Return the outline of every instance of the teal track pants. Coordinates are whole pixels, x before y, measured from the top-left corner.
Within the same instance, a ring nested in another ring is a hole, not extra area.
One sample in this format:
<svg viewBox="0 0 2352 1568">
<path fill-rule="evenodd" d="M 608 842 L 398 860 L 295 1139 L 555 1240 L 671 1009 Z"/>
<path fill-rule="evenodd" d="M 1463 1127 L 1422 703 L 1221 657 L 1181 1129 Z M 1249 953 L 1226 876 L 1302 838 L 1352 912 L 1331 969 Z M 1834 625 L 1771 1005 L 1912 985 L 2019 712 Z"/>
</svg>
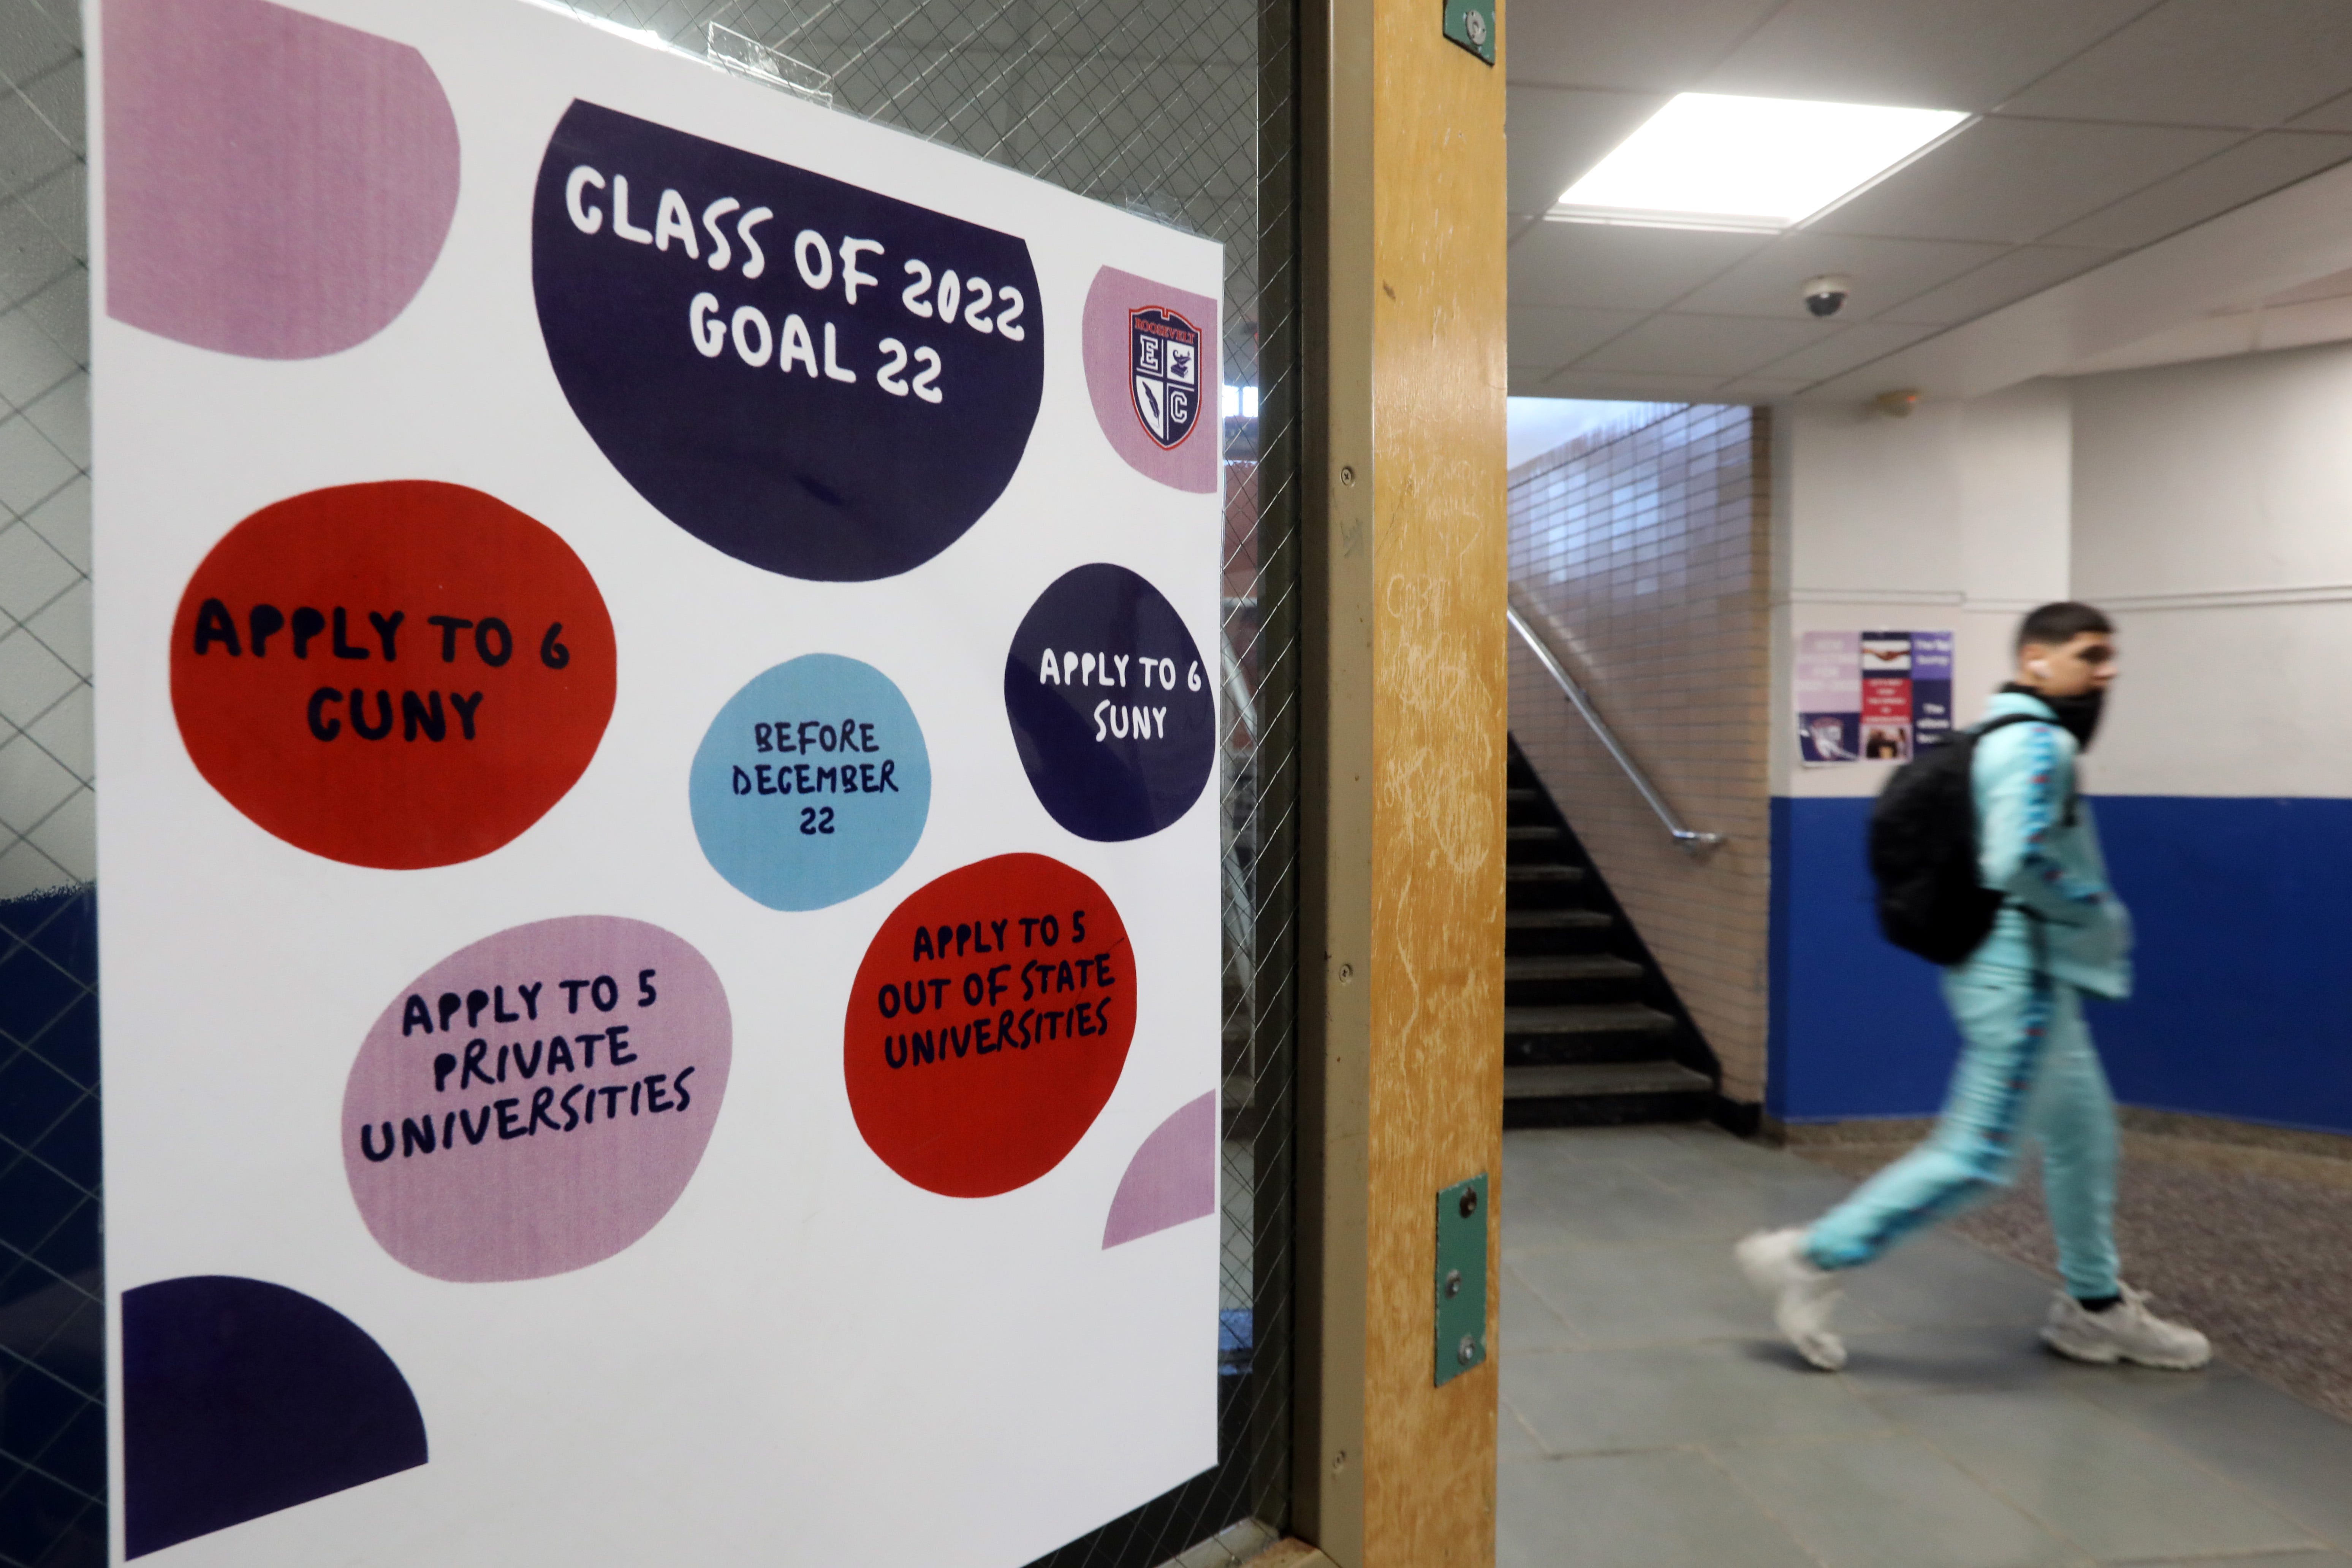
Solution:
<svg viewBox="0 0 2352 1568">
<path fill-rule="evenodd" d="M 2034 971 L 1973 963 L 1945 973 L 1944 992 L 1965 1042 L 1938 1123 L 1927 1142 L 1874 1176 L 1809 1230 L 1806 1252 L 1816 1267 L 1835 1270 L 1869 1263 L 1909 1234 L 1959 1212 L 2014 1181 L 2021 1136 L 2036 1135 L 2042 1144 L 2044 1194 L 2067 1289 L 2081 1300 L 2117 1294 L 2117 1262 L 2112 1226 L 2118 1139 L 2113 1097 L 2083 1018 L 2076 988 Z"/>
</svg>

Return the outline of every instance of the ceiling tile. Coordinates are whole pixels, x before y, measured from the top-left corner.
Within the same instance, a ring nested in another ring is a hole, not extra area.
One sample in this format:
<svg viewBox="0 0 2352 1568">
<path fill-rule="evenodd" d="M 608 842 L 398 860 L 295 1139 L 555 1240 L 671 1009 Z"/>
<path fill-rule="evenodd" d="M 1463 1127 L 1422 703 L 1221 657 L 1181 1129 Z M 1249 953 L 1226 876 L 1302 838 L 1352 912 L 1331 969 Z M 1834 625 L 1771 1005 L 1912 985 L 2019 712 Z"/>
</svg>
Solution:
<svg viewBox="0 0 2352 1568">
<path fill-rule="evenodd" d="M 2352 92 L 2347 92 L 2295 118 L 2291 124 L 2299 129 L 2352 132 Z"/>
<path fill-rule="evenodd" d="M 1636 5 L 1619 0 L 1552 0 L 1511 8 L 1505 22 L 1510 81 L 1664 92 L 1684 90 L 1780 5 L 1782 0 L 1646 0 Z"/>
<path fill-rule="evenodd" d="M 2263 309 L 2225 312 L 2182 322 L 2142 340 L 2078 360 L 2058 373 L 2068 375 L 2091 374 L 2352 341 L 2352 293 L 2283 305 L 2266 304 Z"/>
<path fill-rule="evenodd" d="M 1773 239 L 1765 248 L 1677 302 L 1678 309 L 1716 314 L 1771 316 L 1812 321 L 1800 295 L 1803 281 L 1822 274 L 1845 274 L 1853 280 L 1853 292 L 1837 321 L 1865 321 L 1891 306 L 1937 286 L 2001 254 L 2004 247 L 1977 243 L 1881 239 L 1800 231 Z"/>
<path fill-rule="evenodd" d="M 2251 139 L 2048 236 L 2053 243 L 2125 249 L 2152 243 L 2352 157 L 2352 136 L 2273 132 Z"/>
<path fill-rule="evenodd" d="M 2256 322 L 2256 349 L 2262 352 L 2352 340 L 2352 299 L 2339 297 L 2264 310 Z"/>
<path fill-rule="evenodd" d="M 1507 372 L 1508 395 L 1513 397 L 1569 395 L 1542 390 L 1547 382 L 1556 372 L 1557 366 L 1516 364 L 1509 365 Z"/>
<path fill-rule="evenodd" d="M 1759 375 L 1740 377 L 1714 388 L 1711 400 L 1724 402 L 1765 402 L 1799 393 L 1811 384 L 1804 379 Z"/>
<path fill-rule="evenodd" d="M 2057 247 L 2021 247 L 1917 299 L 1883 313 L 1880 321 L 1944 326 L 1968 321 L 2053 286 L 2112 258 L 2112 252 Z"/>
<path fill-rule="evenodd" d="M 1979 121 L 1816 223 L 1820 231 L 1905 237 L 2021 243 L 2035 239 L 2221 151 L 2237 138 L 2221 131 L 2019 120 L 1996 117 Z"/>
<path fill-rule="evenodd" d="M 1558 368 L 1574 361 L 1643 319 L 1643 312 L 1514 304 L 1508 311 L 1509 363 L 1515 366 Z"/>
<path fill-rule="evenodd" d="M 1509 295 L 1513 305 L 1558 305 L 1644 311 L 1662 308 L 1765 246 L 1767 237 L 1754 235 L 1546 221 L 1534 225 L 1509 250 Z"/>
<path fill-rule="evenodd" d="M 1782 397 L 1792 397 L 1811 384 L 1807 381 L 1791 381 L 1784 376 L 1740 376 L 1738 381 L 1727 381 L 1707 395 L 1707 402 L 1775 402 Z"/>
<path fill-rule="evenodd" d="M 2075 118 L 2245 127 L 2273 126 L 2352 88 L 2352 6 L 2340 0 L 2168 0 L 2019 94 L 2004 107 L 2011 112 Z"/>
<path fill-rule="evenodd" d="M 1509 389 L 1511 395 L 1643 401 L 1713 402 L 1712 393 L 1725 378 L 1711 376 L 1682 376 L 1572 370 L 1561 371 L 1538 384 L 1523 386 L 1515 382 Z"/>
<path fill-rule="evenodd" d="M 1932 325 L 1871 322 L 1846 327 L 1832 337 L 1763 365 L 1751 379 L 1769 377 L 1796 378 L 1807 385 L 1846 372 L 1910 345 L 1941 330 Z"/>
<path fill-rule="evenodd" d="M 2330 274 L 2268 296 L 2261 302 L 2266 306 L 2284 306 L 2340 299 L 2352 295 L 2352 268 Z"/>
<path fill-rule="evenodd" d="M 1725 377 L 1751 371 L 1824 335 L 1824 323 L 1755 317 L 1726 317 L 1664 312 L 1642 322 L 1574 363 L 1574 370 Z"/>
<path fill-rule="evenodd" d="M 1619 144 L 1666 101 L 1664 95 L 1589 91 L 1514 84 L 1507 90 L 1508 142 L 1508 211 L 1517 216 L 1549 212 L 1567 187 Z"/>
<path fill-rule="evenodd" d="M 2147 8 L 2149 0 L 1790 0 L 1703 81 L 1708 91 L 1982 111 L 1996 104 Z"/>
</svg>

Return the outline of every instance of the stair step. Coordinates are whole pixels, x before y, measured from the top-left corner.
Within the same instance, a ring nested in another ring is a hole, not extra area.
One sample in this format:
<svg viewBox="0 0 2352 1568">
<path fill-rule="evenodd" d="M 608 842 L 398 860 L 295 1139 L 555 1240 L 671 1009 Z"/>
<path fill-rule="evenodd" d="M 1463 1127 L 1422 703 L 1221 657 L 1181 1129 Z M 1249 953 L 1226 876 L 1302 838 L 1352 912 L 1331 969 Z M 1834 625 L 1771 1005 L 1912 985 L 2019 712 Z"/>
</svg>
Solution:
<svg viewBox="0 0 2352 1568">
<path fill-rule="evenodd" d="M 1566 865 L 1537 864 L 1507 867 L 1507 883 L 1579 883 L 1585 879 L 1586 873 L 1582 868 Z"/>
<path fill-rule="evenodd" d="M 1614 1003 L 1505 1007 L 1503 1030 L 1507 1036 L 1634 1033 L 1657 1034 L 1669 1033 L 1676 1026 L 1673 1016 L 1638 1003 Z"/>
<path fill-rule="evenodd" d="M 1604 929 L 1613 924 L 1613 917 L 1605 911 L 1587 909 L 1555 909 L 1546 910 L 1506 910 L 1506 931 L 1547 930 L 1581 930 Z"/>
<path fill-rule="evenodd" d="M 1511 842 L 1553 842 L 1561 838 L 1560 829 L 1554 826 L 1511 826 L 1507 827 L 1507 839 Z"/>
<path fill-rule="evenodd" d="M 1565 981 L 1621 981 L 1640 979 L 1644 973 L 1639 963 L 1610 954 L 1568 954 L 1506 958 L 1505 983 Z"/>
<path fill-rule="evenodd" d="M 1649 1034 L 1615 1033 L 1608 1034 L 1507 1035 L 1503 1041 L 1502 1062 L 1506 1069 L 1532 1066 L 1644 1063 L 1661 1060 L 1670 1037 Z"/>
<path fill-rule="evenodd" d="M 1713 1088 L 1707 1077 L 1678 1063 L 1667 1061 L 1508 1067 L 1505 1068 L 1505 1100 L 1539 1099 L 1703 1094 Z"/>
</svg>

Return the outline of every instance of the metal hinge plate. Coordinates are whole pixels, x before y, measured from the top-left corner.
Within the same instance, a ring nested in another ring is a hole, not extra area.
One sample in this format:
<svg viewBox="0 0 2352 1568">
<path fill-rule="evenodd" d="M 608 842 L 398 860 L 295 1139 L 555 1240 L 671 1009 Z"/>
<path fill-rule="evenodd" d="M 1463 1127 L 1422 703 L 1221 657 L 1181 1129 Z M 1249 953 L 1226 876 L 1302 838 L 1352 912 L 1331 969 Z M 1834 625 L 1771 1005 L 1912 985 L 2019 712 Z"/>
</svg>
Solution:
<svg viewBox="0 0 2352 1568">
<path fill-rule="evenodd" d="M 1488 1177 L 1483 1173 L 1439 1192 L 1436 1209 L 1434 1384 L 1441 1385 L 1486 1361 Z"/>
<path fill-rule="evenodd" d="M 1496 63 L 1496 10 L 1494 0 L 1444 0 L 1443 30 L 1446 37 L 1475 55 L 1490 67 Z"/>
</svg>

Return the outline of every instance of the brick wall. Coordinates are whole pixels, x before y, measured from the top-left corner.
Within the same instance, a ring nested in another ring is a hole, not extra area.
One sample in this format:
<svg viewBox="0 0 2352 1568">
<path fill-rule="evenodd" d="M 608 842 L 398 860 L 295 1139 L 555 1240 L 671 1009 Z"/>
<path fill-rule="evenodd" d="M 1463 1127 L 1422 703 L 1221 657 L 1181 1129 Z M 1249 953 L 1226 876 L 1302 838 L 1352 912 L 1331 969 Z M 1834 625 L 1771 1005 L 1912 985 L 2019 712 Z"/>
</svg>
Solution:
<svg viewBox="0 0 2352 1568">
<path fill-rule="evenodd" d="M 1764 1089 L 1769 866 L 1769 412 L 1724 405 L 1649 405 L 1511 471 L 1508 500 L 1514 598 L 1689 827 L 1727 835 L 1727 843 L 1698 858 L 1685 856 L 1525 646 L 1513 638 L 1510 728 L 1719 1058 L 1728 1098 L 1759 1102 Z"/>
</svg>

